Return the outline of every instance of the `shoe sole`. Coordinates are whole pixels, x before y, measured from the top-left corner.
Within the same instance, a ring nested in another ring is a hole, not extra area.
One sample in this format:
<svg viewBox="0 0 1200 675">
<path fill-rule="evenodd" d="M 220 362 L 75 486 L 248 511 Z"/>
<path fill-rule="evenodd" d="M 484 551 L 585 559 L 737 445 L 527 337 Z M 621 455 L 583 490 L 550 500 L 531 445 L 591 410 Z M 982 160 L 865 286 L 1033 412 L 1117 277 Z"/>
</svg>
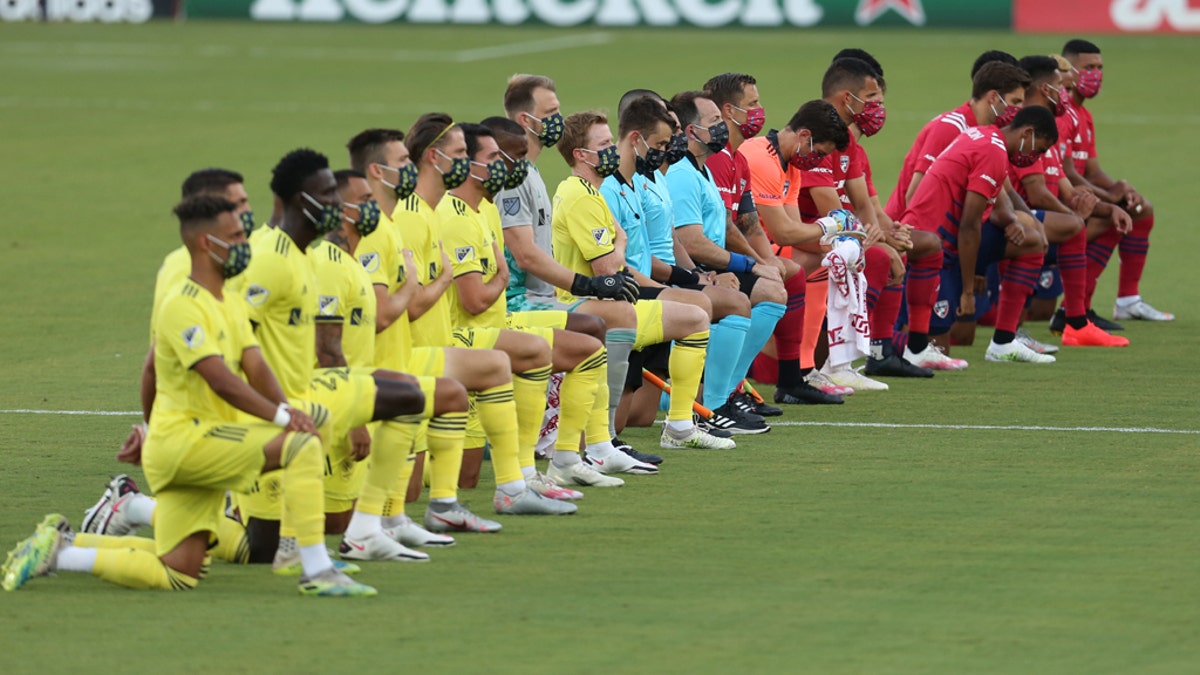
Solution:
<svg viewBox="0 0 1200 675">
<path fill-rule="evenodd" d="M 725 430 L 734 435 L 758 435 L 767 433 L 772 429 L 768 426 L 761 429 L 749 429 L 734 427 L 729 428 Z"/>
<path fill-rule="evenodd" d="M 1004 363 L 1031 363 L 1041 365 L 1046 365 L 1057 362 L 1055 360 L 1044 361 L 1018 358 L 996 357 L 989 354 L 985 354 L 985 360 L 989 362 Z"/>
</svg>

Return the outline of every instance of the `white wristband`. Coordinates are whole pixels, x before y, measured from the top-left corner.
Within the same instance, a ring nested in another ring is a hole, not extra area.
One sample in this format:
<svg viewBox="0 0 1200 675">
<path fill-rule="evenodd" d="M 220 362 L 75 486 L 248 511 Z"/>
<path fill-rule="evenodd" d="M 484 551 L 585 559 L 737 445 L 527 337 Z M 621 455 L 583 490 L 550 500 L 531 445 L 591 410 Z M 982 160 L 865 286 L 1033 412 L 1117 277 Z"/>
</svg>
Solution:
<svg viewBox="0 0 1200 675">
<path fill-rule="evenodd" d="M 274 424 L 280 427 L 286 428 L 290 423 L 292 416 L 290 412 L 287 403 L 281 403 L 277 409 L 273 421 Z"/>
</svg>

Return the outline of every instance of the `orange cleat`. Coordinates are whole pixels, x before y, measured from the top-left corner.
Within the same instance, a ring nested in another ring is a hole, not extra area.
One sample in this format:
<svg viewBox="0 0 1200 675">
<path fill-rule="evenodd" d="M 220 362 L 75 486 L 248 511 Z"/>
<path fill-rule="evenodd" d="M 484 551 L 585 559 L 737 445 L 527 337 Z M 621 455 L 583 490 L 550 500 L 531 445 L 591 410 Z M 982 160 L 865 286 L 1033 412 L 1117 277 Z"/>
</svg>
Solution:
<svg viewBox="0 0 1200 675">
<path fill-rule="evenodd" d="M 1104 331 L 1093 323 L 1089 321 L 1084 329 L 1075 329 L 1068 325 L 1064 330 L 1061 343 L 1065 346 L 1089 346 L 1112 347 L 1124 347 L 1129 345 L 1129 340 L 1124 337 L 1113 335 Z"/>
</svg>

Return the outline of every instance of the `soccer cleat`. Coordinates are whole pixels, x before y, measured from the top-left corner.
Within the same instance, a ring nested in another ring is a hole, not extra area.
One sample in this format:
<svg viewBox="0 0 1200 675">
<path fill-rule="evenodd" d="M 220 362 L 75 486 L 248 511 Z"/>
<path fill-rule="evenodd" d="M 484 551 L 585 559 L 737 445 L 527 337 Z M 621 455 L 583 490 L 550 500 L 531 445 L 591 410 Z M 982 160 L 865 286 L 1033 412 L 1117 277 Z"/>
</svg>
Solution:
<svg viewBox="0 0 1200 675">
<path fill-rule="evenodd" d="M 297 550 L 293 556 L 287 556 L 281 551 L 277 551 L 272 567 L 273 574 L 280 576 L 300 576 L 304 573 L 300 556 Z M 335 570 L 344 574 L 351 575 L 359 573 L 361 569 L 358 565 L 331 558 Z"/>
<path fill-rule="evenodd" d="M 333 567 L 312 577 L 301 577 L 298 586 L 299 592 L 303 595 L 323 597 L 371 597 L 379 594 L 375 588 L 355 581 L 345 574 L 338 571 Z"/>
<path fill-rule="evenodd" d="M 447 532 L 451 531 L 462 532 L 491 533 L 500 531 L 503 527 L 500 523 L 484 519 L 474 514 L 457 502 L 449 504 L 432 503 L 427 507 L 424 517 L 424 528 L 432 532 Z"/>
<path fill-rule="evenodd" d="M 777 385 L 774 394 L 774 402 L 788 404 L 841 404 L 845 401 L 841 396 L 831 395 L 817 389 L 806 382 L 802 380 L 799 384 L 792 386 Z"/>
<path fill-rule="evenodd" d="M 1053 354 L 1059 351 L 1058 346 L 1041 342 L 1035 339 L 1022 329 L 1017 329 L 1015 339 L 1034 351 L 1040 354 Z"/>
<path fill-rule="evenodd" d="M 904 359 L 901 355 L 893 353 L 879 359 L 868 357 L 864 370 L 865 375 L 872 377 L 896 377 L 929 378 L 934 376 L 933 370 L 917 366 Z"/>
<path fill-rule="evenodd" d="M 711 425 L 708 418 L 704 418 L 693 412 L 693 423 L 703 431 L 717 438 L 732 438 L 732 434 L 729 432 Z"/>
<path fill-rule="evenodd" d="M 827 374 L 820 369 L 815 368 L 805 376 L 805 381 L 814 387 L 826 393 L 838 396 L 849 396 L 855 393 L 854 387 L 831 379 Z"/>
<path fill-rule="evenodd" d="M 885 383 L 870 378 L 863 374 L 863 367 L 856 369 L 847 364 L 837 368 L 830 368 L 828 362 L 822 369 L 822 376 L 835 384 L 856 391 L 887 391 L 890 387 Z"/>
<path fill-rule="evenodd" d="M 1167 321 L 1172 321 L 1176 318 L 1172 313 L 1164 312 L 1158 310 L 1144 301 L 1139 299 L 1138 300 L 1126 306 L 1122 306 L 1119 302 L 1114 305 L 1113 319 L 1124 320 Z"/>
<path fill-rule="evenodd" d="M 782 416 L 783 412 L 782 408 L 770 405 L 764 401 L 760 401 L 746 391 L 739 391 L 733 395 L 732 399 L 739 408 L 745 409 L 764 418 L 767 417 Z"/>
<path fill-rule="evenodd" d="M 1052 335 L 1061 337 L 1067 325 L 1065 313 L 1065 309 L 1063 307 L 1059 307 L 1054 313 L 1049 323 L 1049 330 Z"/>
<path fill-rule="evenodd" d="M 663 463 L 663 458 L 659 455 L 640 452 L 635 449 L 629 444 L 618 438 L 614 437 L 611 442 L 616 449 L 628 455 L 638 461 L 650 464 L 659 465 Z"/>
<path fill-rule="evenodd" d="M 130 522 L 122 509 L 128 495 L 140 493 L 134 481 L 128 475 L 118 474 L 110 480 L 100 500 L 92 507 L 86 510 L 81 526 L 81 532 L 112 536 L 125 536 L 136 532 L 138 525 Z"/>
<path fill-rule="evenodd" d="M 1048 354 L 1039 354 L 1017 340 L 1005 344 L 998 344 L 991 341 L 985 353 L 985 360 L 993 362 L 1022 362 L 1043 364 L 1054 363 L 1057 358 Z"/>
<path fill-rule="evenodd" d="M 419 562 L 426 562 L 430 559 L 426 553 L 408 548 L 380 531 L 376 531 L 364 539 L 356 540 L 344 535 L 339 547 L 339 556 L 344 560 L 375 561 Z"/>
<path fill-rule="evenodd" d="M 538 471 L 532 478 L 527 478 L 526 483 L 532 489 L 536 491 L 544 497 L 551 499 L 570 501 L 578 500 L 584 498 L 584 493 L 582 492 L 558 486 L 555 482 L 546 475 Z"/>
<path fill-rule="evenodd" d="M 568 515 L 573 514 L 579 509 L 575 504 L 565 501 L 561 501 L 545 497 L 532 488 L 528 487 L 516 496 L 510 496 L 497 489 L 494 495 L 493 504 L 497 513 L 501 515 Z"/>
<path fill-rule="evenodd" d="M 677 432 L 671 429 L 668 424 L 664 423 L 663 429 L 660 439 L 660 446 L 669 449 L 705 449 L 728 450 L 735 449 L 737 444 L 731 439 L 721 438 L 713 436 L 695 425 L 689 430 L 682 432 Z"/>
<path fill-rule="evenodd" d="M 619 478 L 602 474 L 581 461 L 564 468 L 560 468 L 552 463 L 547 472 L 548 477 L 559 485 L 576 485 L 600 487 L 619 487 L 624 485 L 624 481 Z"/>
<path fill-rule="evenodd" d="M 770 427 L 758 416 L 751 417 L 728 402 L 714 411 L 708 422 L 712 426 L 727 431 L 732 434 L 756 435 L 770 431 Z"/>
<path fill-rule="evenodd" d="M 1090 346 L 1113 347 L 1123 347 L 1129 345 L 1129 340 L 1121 336 L 1116 336 L 1102 330 L 1093 323 L 1089 322 L 1083 329 L 1077 329 L 1067 326 L 1063 332 L 1062 342 L 1064 346 Z"/>
<path fill-rule="evenodd" d="M 655 475 L 659 473 L 659 466 L 638 461 L 622 452 L 614 452 L 604 457 L 584 455 L 583 462 L 600 473 L 609 475 L 620 473 L 625 473 L 637 475 Z"/>
<path fill-rule="evenodd" d="M 935 344 L 929 343 L 921 353 L 915 355 L 906 345 L 903 358 L 915 366 L 932 370 L 958 371 L 966 369 L 969 365 L 967 361 L 949 357 Z"/>
<path fill-rule="evenodd" d="M 455 544 L 455 539 L 450 536 L 429 532 L 403 513 L 400 517 L 402 523 L 396 526 L 382 528 L 385 535 L 404 546 L 417 548 L 430 547 L 449 547 Z"/>
<path fill-rule="evenodd" d="M 1088 309 L 1086 315 L 1087 319 L 1103 330 L 1107 332 L 1121 331 L 1125 329 L 1123 325 L 1114 321 L 1101 317 L 1096 313 L 1094 309 Z"/>
<path fill-rule="evenodd" d="M 21 542 L 9 553 L 3 566 L 0 570 L 0 586 L 6 591 L 13 591 L 22 587 L 32 578 L 49 575 L 53 570 L 56 556 L 65 539 L 65 535 L 70 532 L 70 527 L 63 515 L 51 514 L 45 517 L 31 536 Z"/>
</svg>

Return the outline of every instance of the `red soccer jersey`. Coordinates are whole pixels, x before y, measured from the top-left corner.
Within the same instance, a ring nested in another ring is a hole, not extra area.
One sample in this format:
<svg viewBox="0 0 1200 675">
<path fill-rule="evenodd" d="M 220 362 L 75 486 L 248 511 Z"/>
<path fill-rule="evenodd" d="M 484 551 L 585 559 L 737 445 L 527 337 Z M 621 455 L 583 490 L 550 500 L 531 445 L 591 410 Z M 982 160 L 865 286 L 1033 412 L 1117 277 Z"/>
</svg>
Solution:
<svg viewBox="0 0 1200 675">
<path fill-rule="evenodd" d="M 1056 124 L 1058 128 L 1059 139 L 1058 143 L 1059 155 L 1063 158 L 1069 158 L 1073 157 L 1075 138 L 1077 134 L 1079 123 L 1079 119 L 1077 114 L 1073 105 L 1068 105 L 1065 115 L 1056 117 Z"/>
<path fill-rule="evenodd" d="M 1059 195 L 1059 181 L 1065 176 L 1058 146 L 1056 145 L 1050 147 L 1047 151 L 1036 163 L 1029 167 L 1019 168 L 1010 164 L 1009 169 L 1010 180 L 1022 198 L 1028 202 L 1028 196 L 1021 180 L 1028 176 L 1038 174 L 1044 174 L 1046 187 L 1056 199 Z"/>
<path fill-rule="evenodd" d="M 872 176 L 872 170 L 869 162 L 869 158 L 864 148 L 860 144 L 859 147 L 862 154 L 863 164 L 863 173 L 866 183 L 869 197 L 874 197 L 878 194 L 874 184 Z"/>
<path fill-rule="evenodd" d="M 706 166 L 721 194 L 726 209 L 732 212 L 734 217 L 737 217 L 740 203 L 746 194 L 751 191 L 749 166 L 744 155 L 733 151 L 729 144 L 719 152 L 711 155 L 706 159 Z"/>
<path fill-rule="evenodd" d="M 905 196 L 915 172 L 927 173 L 935 158 L 965 130 L 978 125 L 976 118 L 968 102 L 931 120 L 919 133 L 913 145 L 905 156 L 896 187 L 885 207 L 885 211 L 893 220 L 897 220 L 906 210 Z"/>
<path fill-rule="evenodd" d="M 943 242 L 943 247 L 953 254 L 957 254 L 957 236 L 964 202 L 968 192 L 977 192 L 992 204 L 1003 188 L 1004 180 L 1008 174 L 1008 155 L 1004 139 L 997 127 L 989 126 L 968 128 L 944 151 L 940 154 L 922 180 L 911 202 L 899 221 L 921 230 L 938 233 Z"/>
<path fill-rule="evenodd" d="M 851 205 L 845 190 L 846 180 L 860 177 L 864 175 L 865 156 L 852 133 L 846 150 L 833 152 L 826 156 L 816 168 L 802 172 L 802 188 L 799 195 L 799 208 L 802 220 L 808 224 L 827 214 L 819 213 L 811 194 L 811 189 L 815 187 L 831 187 L 835 189 L 843 208 L 850 209 Z"/>
<path fill-rule="evenodd" d="M 1083 105 L 1073 107 L 1078 117 L 1078 126 L 1073 141 L 1072 158 L 1074 162 L 1076 171 L 1082 176 L 1086 170 L 1086 164 L 1089 159 L 1097 157 L 1094 130 L 1094 121 L 1090 112 Z"/>
</svg>

